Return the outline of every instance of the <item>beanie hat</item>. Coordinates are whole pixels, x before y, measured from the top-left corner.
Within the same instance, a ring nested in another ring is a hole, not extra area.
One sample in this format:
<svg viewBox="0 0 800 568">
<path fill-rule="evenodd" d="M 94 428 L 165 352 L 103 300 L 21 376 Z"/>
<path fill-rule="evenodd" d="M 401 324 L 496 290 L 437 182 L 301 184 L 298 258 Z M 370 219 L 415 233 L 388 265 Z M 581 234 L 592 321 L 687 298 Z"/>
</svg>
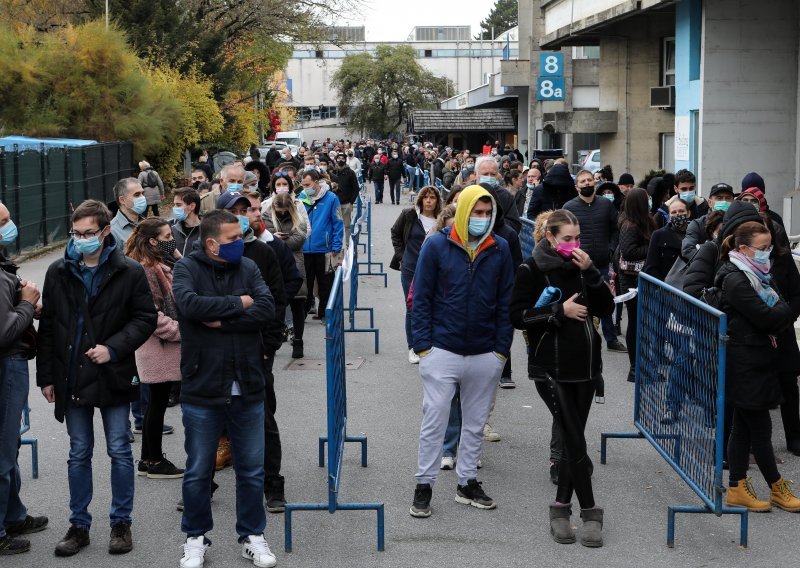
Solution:
<svg viewBox="0 0 800 568">
<path fill-rule="evenodd" d="M 756 187 L 765 193 L 765 185 L 764 180 L 758 173 L 754 172 L 750 172 L 744 176 L 741 182 L 741 186 L 742 192 L 752 187 Z"/>
<path fill-rule="evenodd" d="M 618 185 L 631 185 L 635 184 L 633 176 L 629 173 L 623 173 L 620 177 L 618 183 Z"/>
<path fill-rule="evenodd" d="M 767 211 L 768 207 L 767 201 L 763 192 L 759 188 L 755 187 L 750 187 L 738 195 L 736 199 L 740 201 L 743 195 L 752 195 L 758 199 L 759 207 L 759 211 Z"/>
<path fill-rule="evenodd" d="M 718 243 L 722 243 L 725 238 L 733 233 L 737 227 L 743 223 L 752 221 L 762 223 L 764 223 L 758 212 L 750 204 L 739 201 L 734 201 L 724 215 L 723 220 L 718 237 Z"/>
</svg>

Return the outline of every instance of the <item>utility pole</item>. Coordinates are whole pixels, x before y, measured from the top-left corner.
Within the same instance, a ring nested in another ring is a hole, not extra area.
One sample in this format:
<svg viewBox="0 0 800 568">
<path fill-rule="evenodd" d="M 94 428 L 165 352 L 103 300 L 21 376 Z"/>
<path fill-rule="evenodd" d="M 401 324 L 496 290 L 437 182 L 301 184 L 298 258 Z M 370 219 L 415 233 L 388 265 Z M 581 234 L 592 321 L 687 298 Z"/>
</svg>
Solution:
<svg viewBox="0 0 800 568">
<path fill-rule="evenodd" d="M 105 22 L 106 30 L 108 30 L 109 24 L 109 0 L 105 0 Z"/>
</svg>

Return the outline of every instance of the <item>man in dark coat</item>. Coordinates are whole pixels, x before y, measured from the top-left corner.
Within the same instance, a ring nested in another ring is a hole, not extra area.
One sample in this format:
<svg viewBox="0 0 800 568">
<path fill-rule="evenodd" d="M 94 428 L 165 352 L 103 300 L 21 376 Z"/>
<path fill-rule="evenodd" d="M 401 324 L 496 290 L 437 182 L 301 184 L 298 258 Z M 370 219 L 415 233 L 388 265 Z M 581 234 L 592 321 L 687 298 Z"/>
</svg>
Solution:
<svg viewBox="0 0 800 568">
<path fill-rule="evenodd" d="M 92 518 L 87 510 L 92 497 L 92 461 L 94 441 L 94 409 L 99 407 L 104 425 L 107 451 L 111 459 L 111 535 L 109 553 L 124 553 L 132 550 L 131 521 L 134 492 L 134 464 L 127 432 L 129 404 L 139 399 L 139 382 L 134 353 L 156 330 L 157 315 L 145 273 L 140 264 L 126 257 L 111 233 L 111 213 L 100 201 L 88 200 L 81 204 L 72 215 L 72 237 L 67 246 L 64 258 L 51 264 L 46 274 L 42 295 L 43 309 L 40 323 L 37 365 L 37 383 L 48 401 L 55 404 L 55 415 L 58 422 L 66 421 L 70 442 L 68 473 L 70 493 L 71 525 L 66 535 L 56 546 L 56 556 L 72 556 L 89 544 L 89 530 Z"/>
<path fill-rule="evenodd" d="M 527 218 L 533 222 L 542 211 L 561 209 L 567 201 L 575 197 L 575 184 L 566 165 L 554 164 L 547 172 L 540 185 L 533 189 L 527 212 Z"/>
</svg>

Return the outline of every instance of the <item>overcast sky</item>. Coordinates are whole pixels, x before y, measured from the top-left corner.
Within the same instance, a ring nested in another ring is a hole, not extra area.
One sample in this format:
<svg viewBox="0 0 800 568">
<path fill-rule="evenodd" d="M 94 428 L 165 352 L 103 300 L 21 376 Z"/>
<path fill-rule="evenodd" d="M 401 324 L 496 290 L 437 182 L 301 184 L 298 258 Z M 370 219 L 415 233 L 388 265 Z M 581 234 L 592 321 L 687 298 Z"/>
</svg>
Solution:
<svg viewBox="0 0 800 568">
<path fill-rule="evenodd" d="M 485 19 L 494 4 L 494 0 L 460 0 L 456 2 L 445 2 L 441 0 L 407 0 L 400 2 L 387 2 L 366 0 L 354 18 L 348 22 L 341 22 L 346 25 L 366 25 L 366 41 L 405 41 L 414 26 L 439 26 L 470 25 L 472 38 L 478 33 L 480 20 Z"/>
</svg>

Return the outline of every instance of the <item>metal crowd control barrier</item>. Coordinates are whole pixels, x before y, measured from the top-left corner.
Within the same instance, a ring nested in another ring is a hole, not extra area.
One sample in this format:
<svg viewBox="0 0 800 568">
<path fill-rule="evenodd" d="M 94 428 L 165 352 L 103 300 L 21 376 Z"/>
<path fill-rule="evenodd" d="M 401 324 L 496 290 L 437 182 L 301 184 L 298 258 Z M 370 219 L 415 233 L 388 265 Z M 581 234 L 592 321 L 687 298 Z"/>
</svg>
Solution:
<svg viewBox="0 0 800 568">
<path fill-rule="evenodd" d="M 384 502 L 362 503 L 340 503 L 338 500 L 342 469 L 342 462 L 345 442 L 359 442 L 361 446 L 361 457 L 362 467 L 367 467 L 367 436 L 346 436 L 347 420 L 346 372 L 345 361 L 343 290 L 343 272 L 341 267 L 336 271 L 329 301 L 326 307 L 326 359 L 327 391 L 327 429 L 328 435 L 319 439 L 319 466 L 324 467 L 325 463 L 324 446 L 328 442 L 328 503 L 310 504 L 293 503 L 285 506 L 285 551 L 292 552 L 292 515 L 293 511 L 312 510 L 327 510 L 332 514 L 339 510 L 375 510 L 377 514 L 377 550 L 384 551 Z"/>
<path fill-rule="evenodd" d="M 740 514 L 740 545 L 747 547 L 748 519 L 746 508 L 724 506 L 723 464 L 725 385 L 725 368 L 727 319 L 725 314 L 673 287 L 642 272 L 639 277 L 634 425 L 638 433 L 601 433 L 601 463 L 606 464 L 606 447 L 608 438 L 645 438 L 700 498 L 704 506 L 668 506 L 667 545 L 674 547 L 675 513 Z"/>
<path fill-rule="evenodd" d="M 522 228 L 519 234 L 522 255 L 525 260 L 530 256 L 535 245 L 533 236 L 534 226 L 534 222 L 522 216 L 520 219 L 522 223 Z"/>
<path fill-rule="evenodd" d="M 351 233 L 351 245 L 353 252 L 353 261 L 351 266 L 349 275 L 350 289 L 349 304 L 345 309 L 348 313 L 349 328 L 345 328 L 344 332 L 367 333 L 374 333 L 374 350 L 375 354 L 379 354 L 379 331 L 374 324 L 374 308 L 370 307 L 358 307 L 358 278 L 359 274 L 358 267 L 358 247 L 360 235 L 361 225 L 354 223 Z M 369 327 L 356 327 L 356 311 L 369 312 Z"/>
<path fill-rule="evenodd" d="M 383 262 L 375 261 L 372 260 L 372 233 L 371 210 L 371 200 L 367 199 L 366 204 L 366 247 L 367 261 L 358 263 L 359 265 L 367 267 L 367 271 L 359 275 L 362 276 L 382 276 L 384 281 L 384 287 L 388 287 L 388 275 L 384 269 Z M 380 267 L 376 271 L 373 271 L 372 266 Z"/>
<path fill-rule="evenodd" d="M 35 438 L 21 438 L 21 444 L 26 445 L 30 445 L 32 450 L 32 479 L 38 479 L 39 475 L 38 462 L 38 440 Z M 27 403 L 23 409 L 21 419 L 20 436 L 26 433 L 30 430 L 30 411 Z"/>
<path fill-rule="evenodd" d="M 351 236 L 355 231 L 357 225 L 361 227 L 365 222 L 364 203 L 364 199 L 360 194 L 354 206 L 354 212 L 351 224 Z M 361 246 L 364 253 L 367 251 L 366 246 L 367 246 L 366 242 L 356 242 L 356 247 Z"/>
</svg>

